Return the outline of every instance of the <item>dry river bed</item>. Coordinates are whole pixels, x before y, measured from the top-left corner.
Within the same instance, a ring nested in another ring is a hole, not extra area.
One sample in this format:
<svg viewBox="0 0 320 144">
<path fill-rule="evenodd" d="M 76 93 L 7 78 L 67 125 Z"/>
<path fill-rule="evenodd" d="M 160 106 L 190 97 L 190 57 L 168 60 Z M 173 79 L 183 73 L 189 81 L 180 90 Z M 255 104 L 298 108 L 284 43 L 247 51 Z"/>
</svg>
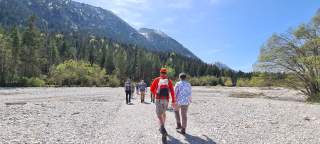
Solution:
<svg viewBox="0 0 320 144">
<path fill-rule="evenodd" d="M 146 98 L 147 103 L 140 103 L 136 95 L 132 105 L 126 105 L 123 88 L 0 88 L 0 143 L 95 143 L 118 144 L 161 144 L 161 137 L 159 133 L 154 104 L 150 103 L 149 92 Z M 203 144 L 292 144 L 320 144 L 320 105 L 303 102 L 305 97 L 296 91 L 282 88 L 239 88 L 217 87 L 193 87 L 193 102 L 189 109 L 187 135 L 183 136 L 175 131 L 175 119 L 172 111 L 168 110 L 166 127 L 169 134 L 167 143 L 176 144 L 182 143 Z"/>
</svg>

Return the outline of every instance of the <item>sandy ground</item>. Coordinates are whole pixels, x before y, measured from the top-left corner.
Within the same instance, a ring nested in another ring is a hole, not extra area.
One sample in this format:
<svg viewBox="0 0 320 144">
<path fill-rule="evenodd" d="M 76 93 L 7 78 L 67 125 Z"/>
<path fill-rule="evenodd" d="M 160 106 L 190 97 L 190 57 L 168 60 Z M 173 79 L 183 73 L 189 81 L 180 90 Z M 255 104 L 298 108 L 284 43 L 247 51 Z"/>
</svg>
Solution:
<svg viewBox="0 0 320 144">
<path fill-rule="evenodd" d="M 161 143 L 161 137 L 159 133 L 154 104 L 149 103 L 141 104 L 138 98 L 133 99 L 133 105 L 126 105 L 124 93 L 122 88 L 0 88 L 0 143 L 90 143 L 125 144 L 154 144 Z M 304 96 L 295 91 L 281 88 L 238 88 L 216 87 L 193 87 L 193 103 L 189 109 L 189 121 L 187 135 L 183 136 L 175 131 L 175 119 L 172 111 L 167 112 L 168 143 L 174 144 L 184 143 L 235 144 L 320 144 L 320 105 L 304 103 Z M 149 95 L 145 101 L 150 102 Z"/>
</svg>

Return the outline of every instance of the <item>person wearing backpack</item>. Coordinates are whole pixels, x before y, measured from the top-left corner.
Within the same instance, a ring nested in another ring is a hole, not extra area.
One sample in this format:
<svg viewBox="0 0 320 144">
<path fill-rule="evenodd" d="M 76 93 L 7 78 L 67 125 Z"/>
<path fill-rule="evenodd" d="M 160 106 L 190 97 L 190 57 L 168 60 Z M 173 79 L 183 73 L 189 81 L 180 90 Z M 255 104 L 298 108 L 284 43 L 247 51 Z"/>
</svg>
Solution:
<svg viewBox="0 0 320 144">
<path fill-rule="evenodd" d="M 188 108 L 191 102 L 192 102 L 191 95 L 191 85 L 186 79 L 187 77 L 185 73 L 182 73 L 179 75 L 180 81 L 176 83 L 175 88 L 175 92 L 176 100 L 177 104 L 175 108 L 175 116 L 177 123 L 177 131 L 182 134 L 186 134 L 187 120 L 187 114 Z M 181 117 L 183 119 L 180 119 L 180 115 Z"/>
<path fill-rule="evenodd" d="M 144 103 L 145 95 L 147 87 L 147 84 L 143 81 L 145 80 L 141 80 L 141 82 L 139 84 L 139 89 L 141 97 L 141 103 Z"/>
<path fill-rule="evenodd" d="M 126 104 L 132 103 L 131 102 L 132 88 L 133 88 L 131 82 L 131 81 L 129 78 L 125 83 L 124 87 L 126 96 Z"/>
<path fill-rule="evenodd" d="M 160 129 L 159 130 L 163 136 L 163 138 L 165 137 L 166 139 L 167 132 L 165 128 L 166 115 L 166 111 L 168 107 L 169 99 L 169 95 L 171 95 L 172 103 L 172 107 L 175 107 L 175 95 L 173 86 L 172 81 L 168 78 L 167 74 L 167 70 L 166 68 L 162 68 L 160 71 L 160 77 L 154 79 L 150 87 L 150 91 L 152 92 L 155 97 L 156 113 L 159 120 L 160 125 Z"/>
</svg>

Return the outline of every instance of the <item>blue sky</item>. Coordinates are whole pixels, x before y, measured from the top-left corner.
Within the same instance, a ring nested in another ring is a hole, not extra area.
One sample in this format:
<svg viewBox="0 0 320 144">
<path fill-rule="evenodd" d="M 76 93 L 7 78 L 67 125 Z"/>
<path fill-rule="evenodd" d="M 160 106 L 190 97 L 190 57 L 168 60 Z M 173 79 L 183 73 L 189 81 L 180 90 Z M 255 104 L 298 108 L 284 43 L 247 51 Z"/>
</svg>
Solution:
<svg viewBox="0 0 320 144">
<path fill-rule="evenodd" d="M 261 45 L 274 33 L 282 33 L 303 23 L 308 23 L 320 6 L 320 0 L 75 0 L 82 2 L 101 7 L 112 11 L 120 17 L 136 28 L 144 27 L 157 29 L 162 31 L 180 42 L 194 53 L 205 62 L 210 63 L 218 61 L 226 64 L 230 67 L 236 70 L 240 70 L 248 72 L 252 70 L 252 65 L 256 62 Z"/>
</svg>

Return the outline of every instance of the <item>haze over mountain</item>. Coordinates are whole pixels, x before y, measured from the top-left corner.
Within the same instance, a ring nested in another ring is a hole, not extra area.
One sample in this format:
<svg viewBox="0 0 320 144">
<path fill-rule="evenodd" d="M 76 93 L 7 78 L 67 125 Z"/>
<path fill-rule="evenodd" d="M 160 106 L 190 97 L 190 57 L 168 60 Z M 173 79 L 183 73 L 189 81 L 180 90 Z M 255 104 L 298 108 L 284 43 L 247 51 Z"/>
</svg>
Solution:
<svg viewBox="0 0 320 144">
<path fill-rule="evenodd" d="M 140 30 L 139 28 L 139 32 L 146 37 L 147 40 L 152 44 L 153 44 L 154 48 L 157 50 L 169 52 L 174 52 L 182 54 L 188 57 L 191 57 L 196 58 L 196 56 L 181 44 L 174 39 L 168 36 L 168 35 L 161 31 L 152 29 L 145 28 L 141 28 Z"/>
<path fill-rule="evenodd" d="M 138 46 L 152 51 L 173 52 L 192 58 L 199 59 L 181 44 L 172 38 L 161 32 L 161 33 L 155 30 L 143 28 L 139 32 L 123 20 L 110 11 L 97 7 L 69 0 L 0 0 L 0 24 L 4 27 L 8 28 L 14 25 L 25 26 L 27 18 L 33 14 L 37 16 L 38 20 L 37 24 L 41 29 L 42 31 L 59 32 L 82 32 L 96 35 L 104 37 L 124 43 Z"/>
</svg>

